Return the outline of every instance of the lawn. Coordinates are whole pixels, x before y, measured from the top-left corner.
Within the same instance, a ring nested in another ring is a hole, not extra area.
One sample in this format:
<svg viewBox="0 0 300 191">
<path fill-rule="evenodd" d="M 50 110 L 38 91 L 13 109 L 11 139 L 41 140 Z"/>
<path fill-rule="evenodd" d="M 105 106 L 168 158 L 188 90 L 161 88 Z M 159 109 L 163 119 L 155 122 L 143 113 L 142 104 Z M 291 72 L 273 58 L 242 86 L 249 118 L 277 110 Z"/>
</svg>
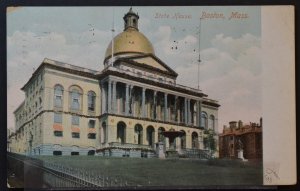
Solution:
<svg viewBox="0 0 300 191">
<path fill-rule="evenodd" d="M 45 161 L 51 162 L 69 167 L 82 169 L 92 173 L 111 176 L 121 176 L 127 181 L 146 186 L 194 186 L 217 185 L 262 185 L 262 167 L 260 163 L 245 162 L 216 159 L 206 161 L 202 160 L 195 160 L 179 159 L 175 160 L 150 158 L 110 158 L 90 156 L 40 156 L 39 158 Z"/>
</svg>

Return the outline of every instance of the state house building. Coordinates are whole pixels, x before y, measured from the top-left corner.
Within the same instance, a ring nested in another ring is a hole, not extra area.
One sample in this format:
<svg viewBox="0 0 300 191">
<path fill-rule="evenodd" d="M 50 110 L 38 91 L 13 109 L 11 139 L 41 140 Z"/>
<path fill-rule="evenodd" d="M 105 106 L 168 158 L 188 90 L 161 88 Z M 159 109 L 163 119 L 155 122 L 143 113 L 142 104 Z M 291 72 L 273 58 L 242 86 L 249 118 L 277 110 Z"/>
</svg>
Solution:
<svg viewBox="0 0 300 191">
<path fill-rule="evenodd" d="M 150 41 L 139 31 L 138 24 L 139 16 L 130 9 L 124 16 L 124 31 L 116 36 L 108 46 L 105 55 L 103 71 L 96 71 L 45 58 L 41 64 L 22 88 L 26 95 L 24 102 L 14 111 L 16 127 L 16 132 L 9 137 L 10 151 L 24 154 L 41 155 L 94 155 L 139 157 L 143 156 L 151 157 L 155 156 L 156 143 L 163 141 L 166 149 L 169 145 L 168 139 L 163 136 L 162 132 L 171 130 L 182 131 L 184 135 L 176 138 L 176 149 L 183 151 L 194 150 L 203 151 L 207 149 L 203 144 L 204 130 L 211 129 L 217 133 L 218 120 L 218 102 L 210 99 L 200 90 L 176 84 L 177 73 L 155 55 L 154 49 Z"/>
</svg>

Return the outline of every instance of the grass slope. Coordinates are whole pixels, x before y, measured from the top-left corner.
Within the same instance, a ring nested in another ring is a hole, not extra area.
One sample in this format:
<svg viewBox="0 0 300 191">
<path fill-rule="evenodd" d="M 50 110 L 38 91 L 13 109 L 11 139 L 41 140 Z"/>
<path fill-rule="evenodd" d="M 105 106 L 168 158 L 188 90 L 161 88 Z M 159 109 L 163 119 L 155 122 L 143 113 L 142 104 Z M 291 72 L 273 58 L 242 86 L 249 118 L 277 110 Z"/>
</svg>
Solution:
<svg viewBox="0 0 300 191">
<path fill-rule="evenodd" d="M 262 169 L 261 164 L 254 164 L 250 162 L 245 163 L 245 162 L 225 160 L 216 159 L 207 161 L 195 160 L 186 160 L 182 159 L 178 160 L 162 160 L 154 158 L 147 159 L 143 158 L 109 158 L 90 156 L 41 156 L 40 159 L 69 167 L 81 169 L 96 174 L 122 177 L 126 180 L 133 183 L 145 186 L 194 186 L 217 185 L 262 185 Z"/>
</svg>

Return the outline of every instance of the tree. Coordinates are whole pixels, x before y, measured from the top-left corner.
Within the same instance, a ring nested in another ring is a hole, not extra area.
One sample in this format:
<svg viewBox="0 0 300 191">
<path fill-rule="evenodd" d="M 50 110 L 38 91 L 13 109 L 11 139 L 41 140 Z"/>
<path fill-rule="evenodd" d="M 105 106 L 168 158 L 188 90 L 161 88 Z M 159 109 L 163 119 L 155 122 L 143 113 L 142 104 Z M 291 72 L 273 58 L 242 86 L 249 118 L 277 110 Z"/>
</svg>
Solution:
<svg viewBox="0 0 300 191">
<path fill-rule="evenodd" d="M 216 141 L 214 137 L 214 133 L 212 132 L 211 132 L 205 137 L 204 137 L 203 141 L 204 147 L 209 149 L 212 153 L 216 151 Z"/>
</svg>

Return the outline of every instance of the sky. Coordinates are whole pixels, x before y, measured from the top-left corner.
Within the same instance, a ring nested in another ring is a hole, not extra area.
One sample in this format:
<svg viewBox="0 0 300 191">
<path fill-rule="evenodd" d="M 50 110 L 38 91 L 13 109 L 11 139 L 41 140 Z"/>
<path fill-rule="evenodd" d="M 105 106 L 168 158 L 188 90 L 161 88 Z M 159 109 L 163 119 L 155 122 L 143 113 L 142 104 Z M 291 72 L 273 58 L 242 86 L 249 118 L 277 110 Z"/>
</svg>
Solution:
<svg viewBox="0 0 300 191">
<path fill-rule="evenodd" d="M 200 89 L 212 99 L 219 100 L 220 106 L 218 116 L 218 128 L 220 132 L 229 121 L 241 120 L 245 123 L 258 122 L 262 114 L 262 91 L 261 40 L 261 28 L 260 7 L 256 6 L 239 7 L 241 6 L 221 7 L 206 6 L 180 7 L 173 6 L 167 7 L 144 7 L 134 6 L 133 11 L 139 13 L 139 29 L 153 44 L 156 56 L 158 57 L 178 73 L 177 83 L 196 88 L 198 87 L 198 69 L 199 43 L 201 59 L 199 77 L 200 75 Z M 16 9 L 10 9 L 7 14 L 7 88 L 8 128 L 15 128 L 13 112 L 25 98 L 24 92 L 20 89 L 29 79 L 34 71 L 42 62 L 45 57 L 51 59 L 96 70 L 102 70 L 105 51 L 112 38 L 111 30 L 114 25 L 116 35 L 124 30 L 123 16 L 131 7 L 23 7 Z"/>
</svg>

